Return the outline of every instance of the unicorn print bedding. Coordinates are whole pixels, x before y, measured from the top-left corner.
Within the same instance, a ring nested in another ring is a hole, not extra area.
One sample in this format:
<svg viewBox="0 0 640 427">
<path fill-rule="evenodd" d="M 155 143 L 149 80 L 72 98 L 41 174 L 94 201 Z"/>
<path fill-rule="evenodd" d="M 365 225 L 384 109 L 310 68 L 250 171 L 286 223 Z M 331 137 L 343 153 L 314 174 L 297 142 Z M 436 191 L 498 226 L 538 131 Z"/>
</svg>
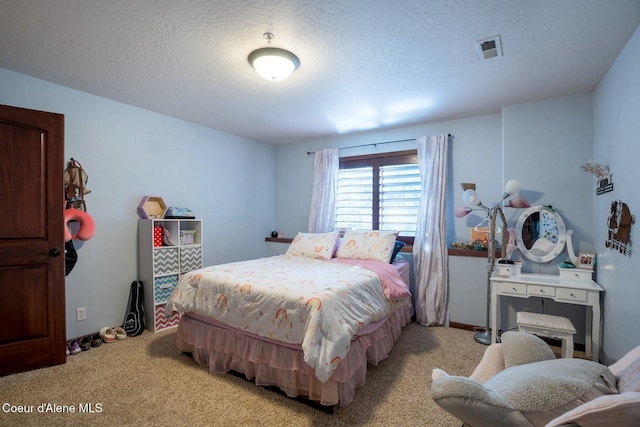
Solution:
<svg viewBox="0 0 640 427">
<path fill-rule="evenodd" d="M 329 239 L 327 245 L 335 245 L 328 251 L 317 242 L 317 235 L 309 250 L 315 257 L 306 256 L 291 249 L 287 254 L 202 268 L 183 275 L 167 303 L 167 316 L 174 312 L 192 313 L 209 318 L 238 330 L 271 340 L 301 345 L 304 355 L 304 361 L 314 369 L 316 377 L 322 382 L 327 381 L 349 351 L 353 337 L 367 325 L 382 320 L 399 307 L 410 304 L 410 294 L 407 285 L 387 256 L 385 262 L 375 259 L 357 259 L 333 257 L 338 243 Z M 292 244 L 292 249 L 301 248 Z"/>
</svg>

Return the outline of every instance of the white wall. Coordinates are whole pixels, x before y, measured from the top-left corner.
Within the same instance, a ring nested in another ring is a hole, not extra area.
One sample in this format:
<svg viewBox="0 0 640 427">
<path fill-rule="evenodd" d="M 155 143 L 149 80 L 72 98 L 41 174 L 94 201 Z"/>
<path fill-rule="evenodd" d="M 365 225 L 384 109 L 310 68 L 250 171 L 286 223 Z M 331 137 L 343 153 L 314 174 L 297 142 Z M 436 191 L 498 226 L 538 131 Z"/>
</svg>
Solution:
<svg viewBox="0 0 640 427">
<path fill-rule="evenodd" d="M 502 113 L 418 126 L 332 138 L 276 147 L 276 226 L 284 231 L 285 236 L 293 237 L 298 231 L 306 231 L 310 205 L 314 157 L 306 152 L 331 147 L 345 147 L 378 142 L 401 140 L 440 133 L 451 133 L 447 199 L 447 241 L 470 241 L 470 230 L 484 219 L 484 212 L 473 213 L 463 218 L 453 218 L 453 207 L 462 203 L 461 182 L 474 182 L 483 202 L 488 205 L 495 203 L 502 195 L 505 182 L 510 179 L 520 180 L 523 185 L 521 192 L 532 204 L 550 204 L 559 209 L 568 227 L 576 230 L 576 250 L 593 250 L 593 234 L 591 228 L 593 199 L 589 177 L 579 166 L 590 159 L 593 147 L 592 124 L 592 96 L 587 94 L 559 98 L 545 101 L 503 107 Z M 449 262 L 450 267 L 465 270 L 463 275 L 453 271 L 450 277 L 450 321 L 485 326 L 486 320 L 486 262 L 473 258 L 456 257 Z M 584 330 L 584 308 L 571 306 L 558 307 L 550 300 L 544 307 L 540 299 L 519 300 L 503 299 L 501 329 L 515 328 L 515 311 L 524 304 L 528 309 L 550 313 L 560 312 L 571 318 L 581 334 Z M 341 150 L 341 156 L 374 152 L 402 150 L 415 147 L 415 142 Z M 566 258 L 562 256 L 548 266 L 526 263 L 524 271 L 558 274 L 557 265 Z M 522 210 L 506 209 L 508 224 L 513 227 Z M 583 336 L 577 336 L 576 342 L 584 342 Z"/>
<path fill-rule="evenodd" d="M 204 264 L 214 264 L 264 256 L 264 238 L 274 228 L 274 150 L 272 146 L 253 141 L 91 95 L 6 70 L 0 68 L 0 104 L 65 114 L 65 157 L 79 160 L 88 173 L 88 188 L 93 191 L 86 196 L 87 210 L 96 223 L 96 235 L 87 242 L 76 242 L 78 262 L 66 281 L 66 308 L 67 336 L 71 338 L 98 331 L 102 326 L 122 325 L 127 303 L 130 283 L 137 278 L 137 205 L 144 195 L 161 196 L 169 206 L 188 207 L 204 221 Z M 75 321 L 76 307 L 86 307 L 87 320 L 80 322 Z"/>
<path fill-rule="evenodd" d="M 487 306 L 484 302 L 488 300 L 487 287 L 487 276 L 488 262 L 486 257 L 448 256 L 448 277 L 449 281 L 448 298 L 448 320 L 452 322 L 483 327 L 487 327 Z"/>
<path fill-rule="evenodd" d="M 590 175 L 581 170 L 580 166 L 592 159 L 593 142 L 592 121 L 592 94 L 583 94 L 518 105 L 503 107 L 503 146 L 505 178 L 520 179 L 523 183 L 521 194 L 533 205 L 552 205 L 560 214 L 567 229 L 574 229 L 573 242 L 575 251 L 594 251 L 594 238 L 592 229 L 594 192 Z M 571 319 L 577 330 L 575 342 L 584 343 L 586 308 L 576 305 L 555 303 L 551 300 L 539 298 L 502 298 L 501 309 L 501 329 L 516 328 L 516 312 L 525 310 L 565 316 Z M 557 265 L 569 258 L 565 252 L 554 260 L 543 264 L 524 260 L 522 271 L 546 274 L 558 274 Z M 508 210 L 514 223 L 523 210 Z M 517 252 L 516 257 L 523 258 Z"/>
<path fill-rule="evenodd" d="M 567 228 L 574 230 L 573 239 L 575 250 L 593 250 L 592 211 L 594 192 L 591 183 L 590 175 L 581 170 L 580 166 L 592 159 L 593 139 L 592 123 L 593 117 L 592 94 L 583 94 L 524 104 L 503 107 L 504 152 L 504 171 L 507 179 L 513 178 L 522 180 L 523 186 L 521 193 L 532 205 L 552 205 L 561 215 Z M 565 259 L 560 257 L 547 265 L 527 263 L 523 266 L 523 271 L 558 274 L 557 265 Z M 512 210 L 514 219 L 518 217 L 522 211 Z"/>
<path fill-rule="evenodd" d="M 298 232 L 306 232 L 311 199 L 313 156 L 306 152 L 333 147 L 347 147 L 378 142 L 402 140 L 440 133 L 451 133 L 447 219 L 449 223 L 447 234 L 447 241 L 470 240 L 470 229 L 485 217 L 482 213 L 473 213 L 461 219 L 453 217 L 452 210 L 455 205 L 462 204 L 460 182 L 475 182 L 484 203 L 489 204 L 501 197 L 505 181 L 518 178 L 523 184 L 521 192 L 533 204 L 551 204 L 575 219 L 570 225 L 575 229 L 580 241 L 588 242 L 591 219 L 591 193 L 583 190 L 589 189 L 588 175 L 580 170 L 580 165 L 590 159 L 592 147 L 592 121 L 591 95 L 578 95 L 535 103 L 503 107 L 503 113 L 425 125 L 323 139 L 280 146 L 276 147 L 276 226 L 285 236 L 292 237 Z M 341 150 L 341 156 L 416 148 L 414 142 Z M 514 224 L 519 212 L 514 209 L 508 219 Z"/>
<path fill-rule="evenodd" d="M 449 188 L 447 198 L 447 240 L 451 242 L 457 240 L 469 241 L 470 229 L 483 219 L 474 213 L 462 219 L 453 217 L 453 206 L 462 203 L 460 182 L 475 182 L 479 191 L 498 197 L 502 194 L 501 168 L 494 166 L 496 161 L 501 162 L 501 114 L 493 114 L 465 119 L 323 139 L 280 146 L 276 147 L 276 228 L 289 238 L 300 232 L 307 232 L 308 220 L 310 210 L 314 157 L 306 152 L 329 148 L 351 147 L 366 144 L 413 139 L 421 136 L 448 133 L 453 136 L 450 143 L 450 162 L 448 172 Z M 454 276 L 450 283 L 450 299 L 461 294 L 466 298 L 451 303 L 457 312 L 465 315 L 458 318 L 451 317 L 451 321 L 474 324 L 473 316 L 476 312 L 475 325 L 485 325 L 486 277 L 486 264 L 475 259 L 457 260 L 468 272 L 479 266 L 480 283 L 468 280 L 472 275 Z M 341 149 L 341 156 L 414 149 L 416 145 L 414 141 L 356 148 Z M 411 254 L 405 254 L 408 261 L 412 262 Z"/>
<path fill-rule="evenodd" d="M 597 281 L 605 288 L 604 301 L 604 361 L 608 363 L 621 357 L 640 343 L 640 311 L 638 307 L 640 300 L 640 284 L 638 280 L 638 257 L 640 253 L 640 221 L 636 221 L 631 230 L 632 252 L 627 256 L 604 247 L 607 238 L 608 218 L 612 201 L 621 201 L 627 204 L 636 218 L 640 220 L 640 193 L 637 188 L 640 181 L 640 168 L 638 162 L 640 156 L 640 26 L 624 48 L 594 94 L 594 131 L 595 147 L 593 155 L 594 161 L 608 166 L 613 175 L 614 191 L 595 197 L 595 212 L 593 224 L 597 254 Z M 596 179 L 592 178 L 592 192 L 596 185 Z"/>
<path fill-rule="evenodd" d="M 487 156 L 501 152 L 501 120 L 499 114 L 494 114 L 438 123 L 322 139 L 279 146 L 276 147 L 276 227 L 287 237 L 292 237 L 299 232 L 307 232 L 313 177 L 314 156 L 306 152 L 330 148 L 350 147 L 366 144 L 413 139 L 421 136 L 448 133 L 453 135 L 450 145 L 449 181 L 454 183 L 450 188 L 450 196 L 447 205 L 448 221 L 453 225 L 447 229 L 448 240 L 453 241 L 455 237 L 468 238 L 469 234 L 468 225 L 475 220 L 473 214 L 464 219 L 454 219 L 452 212 L 454 205 L 461 203 L 461 190 L 457 183 L 473 181 L 477 183 L 479 190 L 490 192 L 498 197 L 502 192 L 501 168 L 491 167 L 496 158 Z M 341 156 L 416 149 L 415 141 L 357 148 L 341 149 Z"/>
</svg>

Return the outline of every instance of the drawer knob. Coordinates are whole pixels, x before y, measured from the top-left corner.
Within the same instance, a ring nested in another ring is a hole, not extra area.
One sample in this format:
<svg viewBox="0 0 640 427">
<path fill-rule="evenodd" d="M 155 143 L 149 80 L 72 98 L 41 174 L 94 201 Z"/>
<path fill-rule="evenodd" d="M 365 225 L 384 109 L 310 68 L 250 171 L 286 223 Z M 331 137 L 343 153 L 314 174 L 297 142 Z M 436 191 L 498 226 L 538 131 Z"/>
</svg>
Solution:
<svg viewBox="0 0 640 427">
<path fill-rule="evenodd" d="M 574 298 L 576 297 L 574 293 L 570 293 L 570 296 Z"/>
<path fill-rule="evenodd" d="M 517 291 L 517 288 L 513 287 L 512 288 L 513 291 Z"/>
<path fill-rule="evenodd" d="M 544 290 L 540 290 L 540 293 L 544 294 L 546 292 Z"/>
</svg>

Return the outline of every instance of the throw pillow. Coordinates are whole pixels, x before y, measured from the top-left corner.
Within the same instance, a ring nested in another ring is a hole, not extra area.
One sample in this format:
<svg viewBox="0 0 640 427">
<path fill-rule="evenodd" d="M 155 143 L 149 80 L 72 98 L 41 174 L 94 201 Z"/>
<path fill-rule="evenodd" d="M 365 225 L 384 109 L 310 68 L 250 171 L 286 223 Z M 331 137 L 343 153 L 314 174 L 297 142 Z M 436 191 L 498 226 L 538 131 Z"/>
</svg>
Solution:
<svg viewBox="0 0 640 427">
<path fill-rule="evenodd" d="M 338 240 L 339 232 L 322 233 L 298 233 L 290 245 L 285 255 L 294 256 L 304 256 L 310 258 L 325 260 L 330 260 L 334 253 Z"/>
<path fill-rule="evenodd" d="M 387 263 L 390 261 L 394 248 L 398 232 L 372 230 L 366 231 L 346 230 L 337 251 L 336 257 L 341 258 L 367 260 L 375 260 Z"/>
</svg>

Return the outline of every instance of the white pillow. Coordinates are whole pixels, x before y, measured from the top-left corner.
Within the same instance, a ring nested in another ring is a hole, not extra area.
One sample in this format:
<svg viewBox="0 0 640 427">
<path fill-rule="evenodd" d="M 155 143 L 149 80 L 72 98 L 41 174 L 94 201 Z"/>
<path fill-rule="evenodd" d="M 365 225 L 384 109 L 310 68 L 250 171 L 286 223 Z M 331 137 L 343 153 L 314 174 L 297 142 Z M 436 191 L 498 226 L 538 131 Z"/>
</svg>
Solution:
<svg viewBox="0 0 640 427">
<path fill-rule="evenodd" d="M 326 233 L 298 233 L 290 245 L 285 255 L 296 256 L 306 256 L 304 257 L 326 260 L 330 260 L 333 256 L 338 240 L 339 232 Z"/>
<path fill-rule="evenodd" d="M 347 230 L 342 238 L 336 254 L 337 258 L 341 258 L 367 260 L 375 260 L 389 263 L 392 254 L 398 232 L 392 231 L 367 230 L 369 231 Z"/>
</svg>

